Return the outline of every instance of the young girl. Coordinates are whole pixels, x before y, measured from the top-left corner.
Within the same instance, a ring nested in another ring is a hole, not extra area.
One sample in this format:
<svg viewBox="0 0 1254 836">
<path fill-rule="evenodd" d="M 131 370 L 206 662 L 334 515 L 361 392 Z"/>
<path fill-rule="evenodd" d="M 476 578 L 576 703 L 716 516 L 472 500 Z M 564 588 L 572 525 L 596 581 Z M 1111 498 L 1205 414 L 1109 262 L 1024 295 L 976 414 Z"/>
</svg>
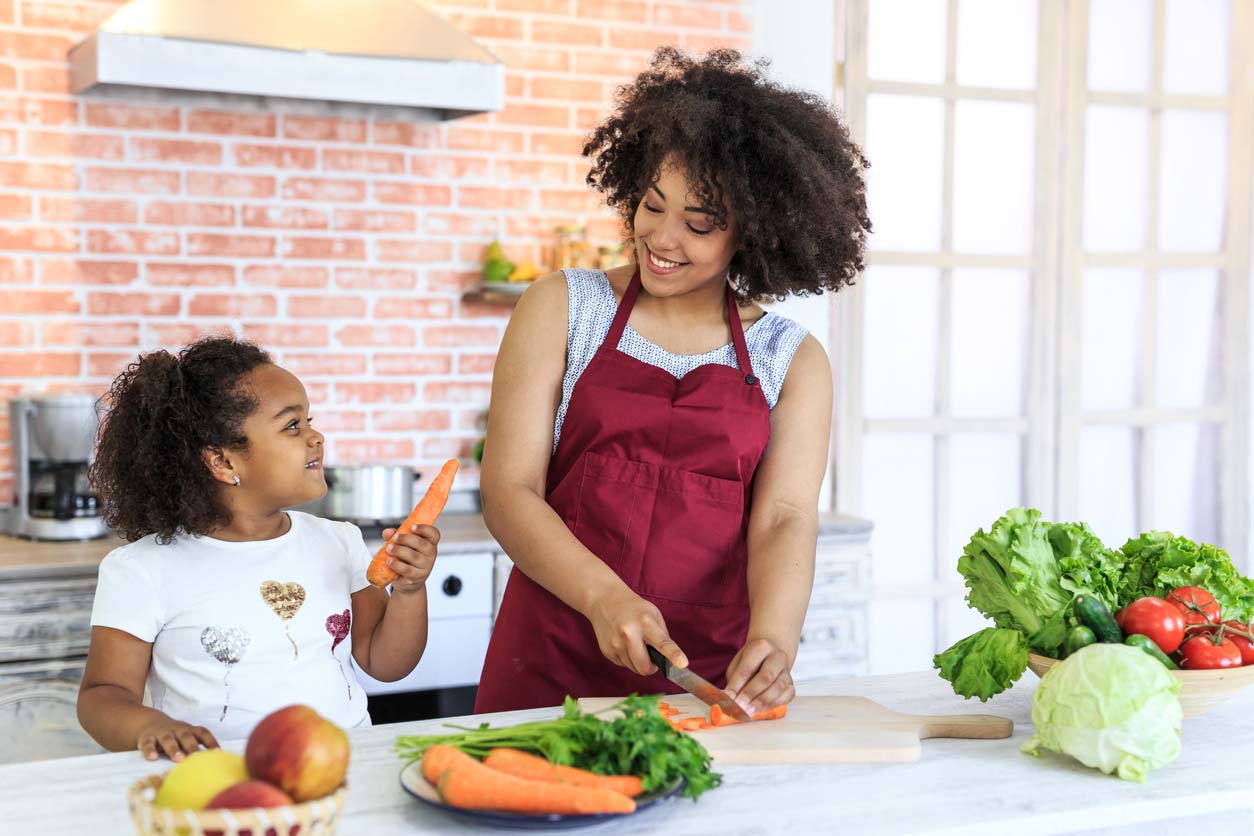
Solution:
<svg viewBox="0 0 1254 836">
<path fill-rule="evenodd" d="M 430 525 L 399 533 L 387 529 L 391 568 L 399 574 L 390 595 L 365 581 L 371 556 L 357 527 L 283 509 L 324 496 L 323 435 L 313 428 L 305 387 L 258 347 L 224 336 L 199 340 L 175 356 L 161 350 L 142 356 L 113 382 L 91 476 L 105 503 L 107 523 L 129 541 L 102 561 L 92 618 L 92 638 L 77 711 L 84 729 L 109 750 L 139 749 L 149 760 L 163 754 L 175 760 L 221 739 L 244 738 L 267 713 L 291 703 L 306 703 L 340 727 L 368 726 L 367 700 L 351 662 L 376 679 L 392 682 L 408 674 L 420 660 L 427 638 L 426 581 L 436 557 L 439 532 Z M 143 704 L 146 685 L 152 707 Z"/>
</svg>

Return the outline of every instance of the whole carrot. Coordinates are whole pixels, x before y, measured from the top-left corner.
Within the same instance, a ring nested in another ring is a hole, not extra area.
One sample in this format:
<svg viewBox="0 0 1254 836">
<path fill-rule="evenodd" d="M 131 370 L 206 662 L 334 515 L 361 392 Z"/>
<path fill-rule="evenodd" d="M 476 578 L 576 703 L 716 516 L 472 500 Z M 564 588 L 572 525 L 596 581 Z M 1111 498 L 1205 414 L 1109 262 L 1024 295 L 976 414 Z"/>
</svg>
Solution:
<svg viewBox="0 0 1254 836">
<path fill-rule="evenodd" d="M 408 531 L 415 525 L 432 525 L 437 519 L 448 500 L 451 487 L 459 465 L 456 459 L 446 461 L 422 498 L 403 522 L 397 527 L 397 533 Z M 387 566 L 388 555 L 385 543 L 374 556 L 367 570 L 367 580 L 372 584 L 381 588 L 385 587 L 397 578 L 397 574 Z"/>
<path fill-rule="evenodd" d="M 421 767 L 424 778 L 433 785 L 437 784 L 441 774 L 447 769 L 458 763 L 475 762 L 475 759 L 450 744 L 437 744 L 429 748 L 424 754 L 421 760 Z"/>
<path fill-rule="evenodd" d="M 633 799 L 621 793 L 605 789 L 522 779 L 490 768 L 472 759 L 470 763 L 458 760 L 444 770 L 437 784 L 441 796 L 448 805 L 468 809 L 496 810 L 536 814 L 570 814 L 633 813 L 636 805 Z"/>
<path fill-rule="evenodd" d="M 643 792 L 642 778 L 631 775 L 602 775 L 578 768 L 555 764 L 542 757 L 512 748 L 496 748 L 489 752 L 483 763 L 490 768 L 524 779 L 607 789 L 629 796 L 637 796 Z"/>
</svg>

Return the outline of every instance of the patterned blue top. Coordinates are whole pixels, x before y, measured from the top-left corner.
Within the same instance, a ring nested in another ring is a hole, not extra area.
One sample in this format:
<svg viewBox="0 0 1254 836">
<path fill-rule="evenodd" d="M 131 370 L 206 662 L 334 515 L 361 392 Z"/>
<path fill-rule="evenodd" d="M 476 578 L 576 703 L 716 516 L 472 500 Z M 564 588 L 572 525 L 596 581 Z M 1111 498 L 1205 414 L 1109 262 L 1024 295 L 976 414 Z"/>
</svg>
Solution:
<svg viewBox="0 0 1254 836">
<path fill-rule="evenodd" d="M 617 301 L 606 273 L 598 270 L 564 269 L 568 289 L 568 321 L 567 364 L 562 386 L 562 397 L 556 417 L 552 447 L 556 450 L 561 430 L 575 384 L 607 336 L 617 309 Z M 745 330 L 746 343 L 755 375 L 759 378 L 768 406 L 774 408 L 794 353 L 808 332 L 794 321 L 769 311 Z M 679 379 L 697 367 L 713 363 L 738 367 L 734 346 L 731 342 L 713 351 L 694 355 L 673 354 L 645 339 L 627 323 L 617 349 L 632 357 L 665 370 Z"/>
</svg>

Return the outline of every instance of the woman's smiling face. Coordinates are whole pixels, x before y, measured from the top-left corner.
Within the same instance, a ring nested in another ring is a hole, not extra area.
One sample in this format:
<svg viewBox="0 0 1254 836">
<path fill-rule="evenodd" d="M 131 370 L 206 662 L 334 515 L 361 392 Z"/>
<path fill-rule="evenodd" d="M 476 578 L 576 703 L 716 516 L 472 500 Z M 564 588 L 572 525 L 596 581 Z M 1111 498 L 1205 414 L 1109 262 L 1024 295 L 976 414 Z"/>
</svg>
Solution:
<svg viewBox="0 0 1254 836">
<path fill-rule="evenodd" d="M 686 172 L 680 165 L 668 159 L 637 205 L 633 223 L 637 261 L 641 268 L 641 279 L 645 290 L 652 296 L 678 296 L 706 285 L 713 280 L 724 281 L 726 270 L 735 252 L 735 221 L 731 211 L 727 212 L 728 226 L 720 229 L 709 210 L 690 194 Z"/>
</svg>

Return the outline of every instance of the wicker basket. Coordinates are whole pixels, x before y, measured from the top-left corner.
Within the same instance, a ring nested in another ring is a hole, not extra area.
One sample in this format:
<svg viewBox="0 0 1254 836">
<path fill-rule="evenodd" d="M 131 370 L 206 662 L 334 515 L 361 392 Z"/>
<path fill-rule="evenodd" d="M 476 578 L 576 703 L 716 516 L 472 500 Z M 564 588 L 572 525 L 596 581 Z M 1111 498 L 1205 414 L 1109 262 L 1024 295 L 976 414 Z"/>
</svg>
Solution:
<svg viewBox="0 0 1254 836">
<path fill-rule="evenodd" d="M 322 798 L 302 803 L 275 807 L 232 810 L 186 810 L 157 807 L 152 803 L 164 776 L 152 775 L 131 784 L 128 797 L 129 807 L 137 832 L 142 836 L 255 836 L 334 836 L 347 796 L 347 785 L 343 784 L 332 793 Z"/>
<path fill-rule="evenodd" d="M 1179 696 L 1184 718 L 1189 719 L 1203 715 L 1242 689 L 1254 683 L 1254 665 L 1233 668 L 1206 670 L 1171 670 L 1172 675 L 1181 681 Z M 1029 655 L 1028 668 L 1041 677 L 1060 660 L 1033 653 Z"/>
</svg>

